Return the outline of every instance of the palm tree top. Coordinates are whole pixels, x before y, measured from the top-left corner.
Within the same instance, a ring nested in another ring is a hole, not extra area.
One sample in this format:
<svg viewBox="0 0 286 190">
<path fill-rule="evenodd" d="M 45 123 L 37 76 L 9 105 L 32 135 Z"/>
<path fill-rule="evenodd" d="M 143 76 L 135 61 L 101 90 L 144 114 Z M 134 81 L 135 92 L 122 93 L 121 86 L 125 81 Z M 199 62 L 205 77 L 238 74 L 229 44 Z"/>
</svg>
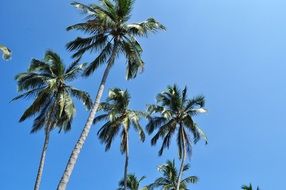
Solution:
<svg viewBox="0 0 286 190">
<path fill-rule="evenodd" d="M 31 132 L 35 132 L 43 127 L 58 126 L 61 130 L 68 131 L 71 127 L 71 123 L 75 113 L 75 108 L 72 97 L 79 99 L 85 105 L 87 109 L 90 109 L 92 105 L 92 101 L 88 93 L 80 90 L 69 85 L 68 82 L 73 80 L 80 75 L 84 67 L 84 65 L 77 62 L 72 63 L 69 67 L 65 67 L 62 60 L 58 54 L 50 50 L 48 50 L 45 55 L 43 60 L 33 59 L 27 71 L 19 74 L 15 77 L 18 84 L 18 90 L 21 94 L 13 99 L 12 101 L 24 98 L 34 98 L 34 100 L 30 107 L 24 112 L 19 121 L 21 122 L 37 114 L 37 117 L 35 118 Z"/>
<path fill-rule="evenodd" d="M 106 123 L 99 129 L 98 134 L 101 141 L 103 143 L 106 145 L 105 149 L 108 150 L 111 146 L 113 140 L 119 131 L 122 128 L 121 137 L 122 135 L 121 144 L 121 151 L 123 154 L 126 150 L 126 139 L 128 135 L 128 131 L 131 125 L 132 125 L 139 135 L 140 140 L 143 141 L 145 140 L 145 135 L 143 130 L 140 124 L 140 118 L 145 114 L 143 113 L 129 108 L 130 100 L 130 95 L 127 90 L 122 90 L 118 88 L 114 88 L 109 90 L 108 96 L 106 102 L 102 102 L 99 107 L 99 110 L 104 112 L 103 114 L 98 116 L 94 119 L 94 123 L 98 123 L 100 121 L 106 121 Z"/>
<path fill-rule="evenodd" d="M 148 107 L 148 112 L 149 114 L 148 119 L 149 121 L 146 127 L 149 134 L 153 133 L 154 131 L 158 129 L 157 133 L 155 135 L 151 140 L 151 144 L 155 145 L 160 137 L 163 139 L 163 143 L 159 152 L 159 155 L 162 155 L 164 149 L 170 146 L 171 138 L 172 136 L 178 129 L 177 142 L 179 149 L 179 157 L 181 157 L 183 148 L 183 140 L 186 144 L 187 150 L 190 154 L 192 149 L 191 146 L 192 142 L 197 143 L 200 139 L 204 139 L 207 144 L 207 138 L 204 132 L 198 126 L 193 120 L 193 116 L 197 115 L 197 114 L 206 112 L 205 105 L 205 100 L 203 96 L 198 96 L 191 99 L 187 98 L 187 86 L 181 91 L 176 84 L 171 86 L 168 86 L 165 90 L 157 95 L 156 100 L 157 100 L 156 104 L 150 105 Z M 193 140 L 190 139 L 190 135 L 186 132 L 189 131 L 193 136 Z"/>
<path fill-rule="evenodd" d="M 252 190 L 253 188 L 252 189 L 252 184 L 250 183 L 248 187 L 248 185 L 244 185 L 240 188 L 243 190 Z M 257 190 L 259 190 L 259 187 L 257 187 Z"/>
<path fill-rule="evenodd" d="M 128 174 L 127 179 L 127 189 L 130 190 L 139 190 L 140 186 L 140 183 L 147 177 L 143 176 L 142 177 L 138 179 L 135 174 Z M 119 188 L 116 190 L 124 190 L 124 179 L 121 179 L 119 182 Z M 140 190 L 147 190 L 147 187 L 144 187 Z"/>
<path fill-rule="evenodd" d="M 166 160 L 168 161 L 164 164 L 158 166 L 158 170 L 162 175 L 162 177 L 157 178 L 154 183 L 151 184 L 147 187 L 152 190 L 152 189 L 160 187 L 165 190 L 175 190 L 177 185 L 178 173 L 178 171 L 176 167 L 175 160 Z M 187 187 L 189 183 L 193 183 L 194 184 L 198 182 L 199 178 L 196 176 L 189 176 L 185 178 L 180 182 L 180 189 L 183 190 L 187 190 Z M 189 164 L 185 164 L 183 168 L 183 172 L 185 172 L 190 169 L 190 165 Z"/>
<path fill-rule="evenodd" d="M 118 0 L 114 1 L 106 0 L 99 0 L 100 4 L 91 4 L 87 5 L 77 2 L 70 3 L 75 7 L 87 15 L 86 19 L 90 27 L 86 27 L 85 23 L 81 23 L 67 27 L 67 30 L 75 29 L 79 30 L 84 31 L 88 34 L 93 34 L 98 33 L 102 34 L 106 33 L 111 36 L 115 38 L 121 38 L 128 34 L 136 36 L 144 36 L 148 35 L 148 32 L 156 32 L 159 30 L 166 30 L 165 26 L 164 26 L 158 22 L 153 18 L 149 18 L 145 21 L 138 23 L 126 23 L 129 21 L 135 0 Z"/>
<path fill-rule="evenodd" d="M 99 53 L 95 60 L 93 60 L 85 70 L 84 75 L 89 76 L 102 64 L 110 61 L 110 56 L 117 57 L 119 53 L 121 53 L 126 56 L 127 62 L 126 78 L 128 79 L 135 78 L 137 73 L 143 70 L 144 64 L 143 60 L 141 59 L 142 49 L 136 38 L 142 36 L 147 37 L 149 33 L 153 33 L 159 30 L 165 30 L 165 27 L 153 18 L 149 18 L 143 22 L 135 23 L 128 23 L 131 16 L 134 0 L 119 0 L 115 1 L 107 0 L 100 0 L 100 4 L 93 4 L 87 5 L 77 2 L 73 2 L 72 5 L 83 12 L 86 16 L 86 22 L 80 23 L 67 27 L 67 30 L 80 30 L 91 36 L 85 38 L 79 37 L 67 44 L 67 49 L 71 51 L 76 51 L 73 55 L 74 58 L 81 58 L 85 52 L 89 51 L 92 52 L 99 51 Z"/>
</svg>

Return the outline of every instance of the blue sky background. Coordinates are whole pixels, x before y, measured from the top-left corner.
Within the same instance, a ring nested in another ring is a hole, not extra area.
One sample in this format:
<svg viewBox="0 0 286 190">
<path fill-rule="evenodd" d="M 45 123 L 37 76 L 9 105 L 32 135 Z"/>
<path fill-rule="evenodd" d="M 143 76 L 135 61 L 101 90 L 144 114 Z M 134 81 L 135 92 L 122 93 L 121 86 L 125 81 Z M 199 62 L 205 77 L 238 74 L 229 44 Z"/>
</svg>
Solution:
<svg viewBox="0 0 286 190">
<path fill-rule="evenodd" d="M 124 81 L 124 60 L 120 59 L 112 71 L 108 81 L 107 89 L 113 87 L 127 88 L 132 96 L 132 108 L 145 109 L 145 105 L 155 101 L 155 95 L 169 84 L 189 85 L 189 96 L 205 94 L 208 113 L 200 116 L 195 119 L 208 135 L 209 145 L 199 144 L 194 147 L 191 163 L 192 169 L 186 174 L 199 176 L 200 180 L 198 184 L 188 187 L 193 190 L 216 190 L 239 189 L 242 184 L 248 183 L 259 184 L 262 190 L 285 190 L 286 156 L 285 128 L 286 118 L 286 89 L 285 85 L 286 41 L 285 9 L 286 0 L 178 0 L 174 1 L 158 0 L 137 0 L 133 13 L 132 21 L 140 21 L 152 16 L 167 26 L 168 30 L 140 40 L 144 49 L 143 55 L 146 65 L 144 73 L 132 81 Z M 9 62 L 0 61 L 0 140 L 1 144 L 0 163 L 0 190 L 32 189 L 37 171 L 43 140 L 43 132 L 29 134 L 32 120 L 21 123 L 17 122 L 24 109 L 29 105 L 30 101 L 8 102 L 17 94 L 14 76 L 18 73 L 26 70 L 32 58 L 42 58 L 47 49 L 52 49 L 59 53 L 67 64 L 71 62 L 70 53 L 65 50 L 65 44 L 81 33 L 66 32 L 65 28 L 70 25 L 82 21 L 82 17 L 77 10 L 70 6 L 70 1 L 58 0 L 41 1 L 33 0 L 20 1 L 12 0 L 2 0 L 0 8 L 1 23 L 0 42 L 13 50 L 13 59 Z M 106 153 L 96 137 L 98 126 L 94 126 L 84 147 L 74 171 L 68 189 L 73 190 L 90 190 L 94 189 L 113 190 L 117 188 L 118 181 L 123 175 L 124 157 L 120 154 L 118 140 L 113 145 L 110 151 Z M 42 190 L 55 189 L 71 151 L 89 114 L 79 105 L 73 128 L 68 134 L 52 132 L 42 183 Z M 151 147 L 149 136 L 144 144 L 140 144 L 135 133 L 131 138 L 130 172 L 134 172 L 139 176 L 148 176 L 143 184 L 147 184 L 160 175 L 155 168 L 168 159 L 178 158 L 175 140 L 168 151 L 161 157 L 156 156 L 159 146 Z M 89 91 L 94 98 L 102 72 L 101 68 L 90 79 L 78 79 L 73 85 Z M 86 61 L 91 60 L 94 55 L 84 57 Z M 82 3 L 90 3 L 95 1 L 86 0 Z"/>
</svg>

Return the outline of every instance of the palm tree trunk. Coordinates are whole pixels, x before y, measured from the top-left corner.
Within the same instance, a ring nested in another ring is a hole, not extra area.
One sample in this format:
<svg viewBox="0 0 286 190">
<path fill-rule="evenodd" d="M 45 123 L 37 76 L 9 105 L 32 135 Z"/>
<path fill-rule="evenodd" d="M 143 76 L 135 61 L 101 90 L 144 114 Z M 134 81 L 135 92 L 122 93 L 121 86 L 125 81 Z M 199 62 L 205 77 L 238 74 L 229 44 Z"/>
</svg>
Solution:
<svg viewBox="0 0 286 190">
<path fill-rule="evenodd" d="M 182 130 L 180 130 L 182 134 L 180 135 L 182 135 L 183 143 L 183 153 L 182 157 L 181 164 L 179 172 L 177 181 L 177 185 L 176 190 L 180 190 L 180 186 L 182 174 L 183 172 L 185 159 L 186 157 L 186 150 L 185 137 L 182 129 L 180 129 Z M 182 125 L 181 127 L 182 128 Z"/>
<path fill-rule="evenodd" d="M 125 161 L 124 176 L 124 190 L 127 190 L 127 181 L 128 169 L 129 153 L 129 146 L 128 142 L 129 144 L 128 137 L 128 132 L 126 132 L 126 137 L 127 135 L 126 140 L 126 148 L 125 157 Z"/>
<path fill-rule="evenodd" d="M 91 127 L 100 103 L 101 98 L 104 90 L 106 81 L 111 68 L 114 62 L 116 57 L 117 51 L 116 45 L 114 45 L 113 51 L 109 60 L 107 66 L 105 70 L 98 90 L 93 107 L 92 108 L 86 123 L 82 132 L 71 154 L 66 167 L 63 175 L 58 185 L 57 190 L 65 190 L 66 188 L 73 170 L 76 163 L 81 150 L 89 133 Z"/>
<path fill-rule="evenodd" d="M 36 180 L 34 187 L 34 190 L 39 190 L 42 176 L 45 162 L 46 155 L 48 146 L 49 140 L 50 131 L 46 130 L 45 133 L 45 138 L 43 147 L 42 151 L 41 158 L 39 166 L 37 175 Z"/>
</svg>

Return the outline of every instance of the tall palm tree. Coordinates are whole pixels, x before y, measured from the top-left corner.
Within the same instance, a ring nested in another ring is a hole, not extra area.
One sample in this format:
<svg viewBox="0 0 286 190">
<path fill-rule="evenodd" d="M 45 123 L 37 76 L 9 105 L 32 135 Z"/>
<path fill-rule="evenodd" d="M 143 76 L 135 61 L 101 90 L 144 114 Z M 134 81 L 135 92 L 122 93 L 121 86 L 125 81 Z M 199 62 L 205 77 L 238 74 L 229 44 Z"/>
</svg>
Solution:
<svg viewBox="0 0 286 190">
<path fill-rule="evenodd" d="M 122 154 L 125 154 L 124 180 L 124 190 L 127 190 L 127 179 L 129 155 L 129 130 L 132 125 L 139 135 L 140 140 L 143 141 L 145 140 L 145 135 L 143 130 L 139 122 L 142 113 L 138 111 L 132 110 L 129 107 L 130 100 L 130 96 L 126 89 L 125 91 L 118 88 L 110 89 L 107 101 L 100 104 L 100 110 L 104 111 L 105 113 L 96 117 L 93 122 L 96 123 L 103 120 L 107 121 L 100 129 L 98 132 L 99 137 L 102 143 L 106 144 L 105 149 L 106 151 L 110 149 L 112 143 L 114 138 L 115 138 L 119 131 L 121 131 L 121 142 L 120 149 Z"/>
<path fill-rule="evenodd" d="M 68 49 L 76 52 L 73 56 L 74 58 L 79 59 L 87 52 L 91 52 L 98 51 L 99 53 L 95 59 L 89 64 L 84 73 L 87 76 L 91 75 L 98 67 L 106 63 L 106 67 L 101 80 L 93 106 L 83 130 L 71 154 L 63 175 L 58 185 L 58 190 L 64 190 L 66 187 L 81 150 L 88 135 L 102 96 L 107 78 L 111 68 L 119 54 L 123 54 L 127 61 L 126 78 L 129 79 L 135 78 L 138 72 L 143 70 L 144 63 L 141 57 L 142 51 L 141 46 L 136 39 L 136 37 L 146 37 L 151 33 L 157 32 L 159 30 L 165 30 L 165 27 L 158 22 L 153 18 L 149 18 L 145 21 L 137 23 L 128 23 L 130 18 L 134 0 L 119 0 L 115 1 L 107 0 L 100 0 L 100 4 L 95 4 L 87 5 L 76 2 L 71 4 L 87 15 L 87 21 L 73 25 L 67 28 L 67 30 L 79 30 L 89 35 L 90 36 L 85 38 L 79 37 L 67 44 Z"/>
<path fill-rule="evenodd" d="M 244 184 L 241 188 L 244 190 L 252 190 L 252 185 L 251 182 L 249 186 L 245 185 Z M 257 190 L 259 190 L 259 187 L 257 187 Z"/>
<path fill-rule="evenodd" d="M 35 115 L 36 116 L 34 120 L 31 133 L 37 132 L 43 128 L 45 132 L 45 138 L 38 171 L 35 183 L 34 189 L 37 190 L 39 189 L 45 161 L 49 140 L 50 133 L 54 128 L 58 127 L 60 131 L 67 131 L 71 129 L 71 123 L 75 113 L 75 106 L 72 99 L 74 97 L 78 99 L 89 109 L 92 107 L 92 102 L 87 92 L 82 91 L 68 85 L 67 83 L 75 79 L 82 71 L 83 65 L 76 62 L 72 64 L 66 69 L 59 55 L 51 51 L 47 51 L 44 60 L 33 59 L 27 72 L 20 73 L 16 77 L 18 85 L 18 90 L 21 94 L 12 100 L 22 99 L 30 97 L 34 99 L 33 103 L 25 110 L 19 121 L 21 122 Z"/>
<path fill-rule="evenodd" d="M 205 101 L 203 96 L 199 96 L 192 99 L 187 99 L 187 88 L 185 87 L 182 92 L 176 85 L 168 86 L 166 90 L 161 93 L 157 94 L 157 104 L 148 106 L 148 111 L 150 114 L 148 123 L 146 127 L 149 134 L 150 134 L 157 130 L 156 134 L 154 136 L 151 140 L 151 144 L 155 145 L 160 137 L 163 141 L 162 145 L 159 151 L 159 155 L 161 156 L 164 149 L 169 147 L 171 140 L 172 136 L 177 132 L 177 141 L 179 157 L 181 160 L 181 164 L 177 180 L 177 190 L 179 190 L 179 186 L 183 169 L 184 163 L 188 152 L 190 156 L 192 148 L 192 142 L 196 143 L 202 138 L 207 142 L 206 136 L 204 133 L 193 120 L 193 116 L 197 115 L 198 113 L 207 112 L 204 108 Z M 190 134 L 194 135 L 192 140 Z"/>
<path fill-rule="evenodd" d="M 140 188 L 140 184 L 146 177 L 144 176 L 138 179 L 134 174 L 128 174 L 127 179 L 127 190 L 148 190 L 148 188 L 146 187 Z M 120 180 L 119 184 L 119 188 L 116 190 L 125 190 L 125 184 L 124 186 L 125 180 L 123 179 L 121 180 Z"/>
<path fill-rule="evenodd" d="M 2 58 L 5 60 L 9 60 L 11 58 L 12 54 L 11 50 L 5 46 L 0 44 L 0 50 L 1 50 L 3 54 Z"/>
<path fill-rule="evenodd" d="M 155 182 L 149 185 L 149 189 L 160 188 L 163 190 L 175 190 L 177 187 L 178 172 L 174 160 L 172 161 L 168 160 L 166 164 L 160 165 L 158 168 L 159 171 L 163 176 L 156 179 Z M 198 179 L 198 177 L 196 176 L 189 176 L 180 181 L 179 185 L 179 189 L 182 190 L 188 190 L 187 185 L 190 183 L 197 183 Z M 185 164 L 183 168 L 183 172 L 187 171 L 190 167 L 189 164 Z"/>
</svg>

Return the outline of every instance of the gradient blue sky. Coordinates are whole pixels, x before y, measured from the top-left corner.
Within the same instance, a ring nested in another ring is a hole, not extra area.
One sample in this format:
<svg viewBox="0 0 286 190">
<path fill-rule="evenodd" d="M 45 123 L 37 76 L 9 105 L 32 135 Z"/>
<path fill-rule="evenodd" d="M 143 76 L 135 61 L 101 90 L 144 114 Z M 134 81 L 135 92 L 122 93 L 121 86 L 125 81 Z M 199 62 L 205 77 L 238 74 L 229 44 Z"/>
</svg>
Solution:
<svg viewBox="0 0 286 190">
<path fill-rule="evenodd" d="M 167 26 L 167 31 L 140 40 L 144 48 L 145 72 L 135 80 L 127 82 L 124 78 L 124 60 L 119 60 L 117 65 L 113 68 L 106 88 L 116 87 L 127 88 L 132 96 L 132 108 L 144 109 L 146 104 L 155 102 L 154 96 L 166 87 L 166 85 L 176 83 L 181 86 L 188 85 L 190 96 L 203 94 L 206 98 L 206 106 L 209 112 L 195 119 L 208 135 L 209 145 L 198 144 L 194 148 L 189 175 L 197 175 L 200 179 L 198 184 L 189 186 L 193 190 L 216 190 L 239 189 L 242 184 L 248 183 L 259 184 L 263 190 L 285 190 L 286 156 L 285 128 L 286 118 L 286 77 L 285 73 L 286 67 L 286 24 L 285 0 L 178 0 L 174 1 L 158 0 L 137 0 L 133 13 L 132 21 L 140 21 L 151 16 L 156 18 Z M 13 59 L 9 62 L 0 61 L 0 85 L 1 89 L 0 102 L 0 141 L 2 146 L 0 157 L 0 189 L 11 190 L 27 190 L 33 187 L 43 141 L 43 132 L 29 134 L 32 120 L 19 124 L 17 120 L 29 103 L 28 101 L 8 103 L 17 94 L 14 76 L 27 68 L 32 58 L 42 58 L 46 49 L 52 49 L 61 54 L 66 63 L 71 62 L 70 55 L 65 49 L 65 44 L 76 37 L 79 33 L 65 31 L 66 26 L 82 21 L 82 17 L 77 10 L 70 6 L 70 1 L 58 0 L 41 1 L 35 0 L 18 1 L 14 0 L 2 0 L 0 8 L 1 23 L 0 42 L 10 47 L 13 51 Z M 118 140 L 106 154 L 104 148 L 98 141 L 96 135 L 98 127 L 94 126 L 91 132 L 72 175 L 68 190 L 90 190 L 94 189 L 111 190 L 116 189 L 118 181 L 123 174 L 123 157 L 119 151 Z M 53 132 L 50 143 L 42 184 L 42 190 L 55 189 L 71 151 L 82 129 L 88 113 L 79 105 L 72 131 L 66 134 Z M 130 172 L 134 172 L 139 176 L 147 175 L 144 185 L 160 176 L 155 167 L 169 159 L 177 158 L 177 150 L 174 143 L 162 157 L 157 156 L 158 147 L 151 147 L 149 136 L 144 144 L 138 143 L 137 136 L 133 136 L 131 140 Z M 73 85 L 89 91 L 94 98 L 102 71 L 102 68 L 89 79 L 77 80 Z M 95 1 L 86 0 L 82 3 L 90 3 Z M 93 56 L 87 56 L 85 60 L 90 60 Z"/>
</svg>

